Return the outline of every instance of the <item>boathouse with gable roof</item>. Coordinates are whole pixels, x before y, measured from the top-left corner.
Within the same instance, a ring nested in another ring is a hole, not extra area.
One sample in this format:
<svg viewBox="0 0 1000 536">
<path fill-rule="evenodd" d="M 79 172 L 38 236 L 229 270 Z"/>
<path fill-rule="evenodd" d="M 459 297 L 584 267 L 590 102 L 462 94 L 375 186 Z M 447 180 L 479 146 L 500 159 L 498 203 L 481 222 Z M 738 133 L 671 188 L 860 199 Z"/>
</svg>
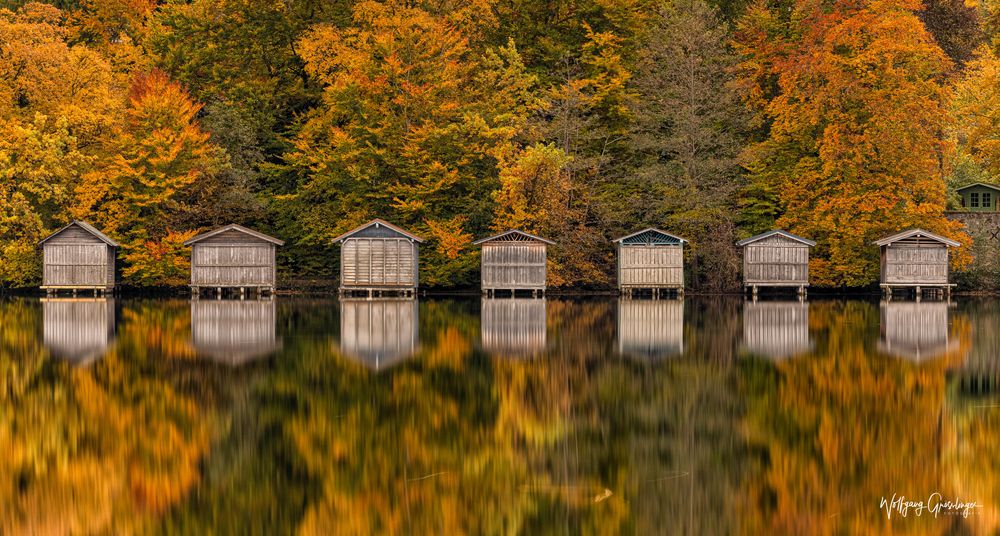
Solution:
<svg viewBox="0 0 1000 536">
<path fill-rule="evenodd" d="M 75 294 L 82 290 L 92 291 L 96 294 L 111 292 L 116 288 L 116 254 L 119 244 L 86 222 L 75 220 L 51 234 L 39 243 L 43 254 L 43 275 L 41 288 L 51 295 L 59 291 L 71 291 Z"/>
<path fill-rule="evenodd" d="M 482 249 L 481 262 L 481 287 L 484 294 L 492 295 L 497 291 L 531 291 L 533 296 L 544 294 L 547 282 L 547 246 L 554 245 L 553 241 L 515 229 L 475 241 L 473 245 L 480 245 Z"/>
<path fill-rule="evenodd" d="M 743 249 L 743 266 L 744 286 L 751 289 L 755 297 L 759 287 L 789 287 L 796 288 L 800 296 L 804 296 L 809 283 L 809 249 L 817 244 L 813 241 L 782 230 L 772 230 L 737 242 L 737 246 Z"/>
<path fill-rule="evenodd" d="M 375 219 L 335 238 L 332 242 L 341 244 L 340 273 L 340 294 L 365 293 L 369 296 L 388 294 L 402 294 L 406 296 L 414 296 L 418 287 L 419 277 L 419 246 L 425 240 L 405 230 L 381 219 Z"/>
<path fill-rule="evenodd" d="M 873 242 L 880 247 L 881 287 L 886 297 L 891 298 L 893 289 L 913 288 L 916 296 L 919 300 L 924 289 L 932 289 L 949 295 L 952 285 L 950 282 L 949 257 L 949 248 L 960 246 L 960 242 L 917 228 L 904 231 Z"/>
<path fill-rule="evenodd" d="M 617 275 L 619 289 L 625 296 L 632 296 L 636 290 L 652 289 L 654 297 L 659 297 L 660 291 L 666 289 L 674 289 L 682 296 L 684 287 L 684 267 L 683 248 L 686 240 L 677 236 L 655 228 L 648 228 L 643 230 L 615 239 L 618 260 Z"/>
<path fill-rule="evenodd" d="M 226 289 L 238 289 L 242 297 L 248 291 L 255 291 L 259 294 L 272 293 L 276 286 L 276 249 L 285 243 L 281 240 L 236 224 L 232 224 L 195 236 L 183 244 L 191 247 L 191 287 L 193 297 L 199 297 L 203 289 L 216 289 L 219 295 Z"/>
</svg>

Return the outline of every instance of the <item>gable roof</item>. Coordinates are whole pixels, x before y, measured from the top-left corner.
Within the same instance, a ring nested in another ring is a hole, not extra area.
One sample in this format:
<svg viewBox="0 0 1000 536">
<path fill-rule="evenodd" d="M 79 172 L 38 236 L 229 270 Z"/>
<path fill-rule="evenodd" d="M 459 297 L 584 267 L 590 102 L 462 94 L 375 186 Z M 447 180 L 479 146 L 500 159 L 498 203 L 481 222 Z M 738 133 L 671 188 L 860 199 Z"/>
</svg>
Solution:
<svg viewBox="0 0 1000 536">
<path fill-rule="evenodd" d="M 362 231 L 373 226 L 382 226 L 394 231 L 418 243 L 424 243 L 425 240 L 409 232 L 382 219 L 376 218 L 337 237 L 332 240 L 333 243 L 341 242 Z"/>
<path fill-rule="evenodd" d="M 119 244 L 97 229 L 84 221 L 74 220 L 73 221 L 52 233 L 38 243 L 42 245 L 47 241 L 73 226 L 77 226 L 100 240 L 109 246 L 119 248 Z"/>
<path fill-rule="evenodd" d="M 926 238 L 936 241 L 951 247 L 957 247 L 961 245 L 959 242 L 940 236 L 918 228 L 915 228 L 898 233 L 874 242 L 876 245 L 883 246 L 902 240 L 913 237 Z"/>
<path fill-rule="evenodd" d="M 542 242 L 549 245 L 556 245 L 553 241 L 534 235 L 525 232 L 517 229 L 509 230 L 502 233 L 478 240 L 473 242 L 473 245 L 477 245 L 507 237 L 511 235 L 516 235 L 531 240 Z"/>
<path fill-rule="evenodd" d="M 738 246 L 742 246 L 777 235 L 796 241 L 811 247 L 816 245 L 816 242 L 803 237 L 798 236 L 783 230 L 774 230 L 763 233 L 738 241 L 736 245 Z"/>
<path fill-rule="evenodd" d="M 230 224 L 211 231 L 198 235 L 184 242 L 184 246 L 189 246 L 201 241 L 231 230 L 237 231 L 254 237 L 274 244 L 278 246 L 284 245 L 284 241 L 247 228 L 237 224 Z"/>
<path fill-rule="evenodd" d="M 616 239 L 611 242 L 616 243 L 623 242 L 632 238 L 637 237 L 646 233 L 657 234 L 661 235 L 678 242 L 684 243 L 688 242 L 687 240 L 667 232 L 661 230 L 657 228 L 650 227 Z"/>
<path fill-rule="evenodd" d="M 955 191 L 958 192 L 974 187 L 984 187 L 992 189 L 1000 192 L 1000 186 L 992 184 L 980 182 L 969 184 L 962 186 L 956 188 Z"/>
</svg>

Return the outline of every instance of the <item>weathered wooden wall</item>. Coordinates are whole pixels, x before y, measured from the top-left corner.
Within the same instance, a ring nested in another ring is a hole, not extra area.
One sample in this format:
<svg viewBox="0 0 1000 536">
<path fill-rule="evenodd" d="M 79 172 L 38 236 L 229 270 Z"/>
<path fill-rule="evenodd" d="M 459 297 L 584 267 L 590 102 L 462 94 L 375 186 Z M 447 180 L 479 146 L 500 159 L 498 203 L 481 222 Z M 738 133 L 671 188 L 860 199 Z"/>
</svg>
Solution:
<svg viewBox="0 0 1000 536">
<path fill-rule="evenodd" d="M 684 302 L 679 300 L 643 300 L 619 299 L 617 319 L 618 349 L 621 354 L 655 357 L 678 354 L 682 353 L 684 348 Z"/>
<path fill-rule="evenodd" d="M 880 337 L 879 350 L 887 354 L 914 360 L 924 360 L 941 356 L 951 348 L 948 322 L 950 305 L 946 302 L 934 301 L 924 302 L 891 301 L 880 304 Z"/>
<path fill-rule="evenodd" d="M 620 288 L 682 288 L 684 284 L 683 263 L 683 247 L 679 245 L 631 245 L 623 244 L 618 246 L 618 279 Z"/>
<path fill-rule="evenodd" d="M 104 242 L 79 227 L 71 226 L 46 241 L 43 245 L 43 288 L 113 288 L 115 284 L 115 250 Z"/>
<path fill-rule="evenodd" d="M 813 348 L 809 332 L 809 314 L 808 303 L 796 301 L 773 301 L 751 302 L 744 303 L 743 318 L 743 345 L 745 350 L 752 354 L 775 358 L 791 357 L 809 352 Z"/>
<path fill-rule="evenodd" d="M 416 243 L 404 238 L 348 238 L 343 245 L 341 259 L 341 288 L 416 288 L 418 279 L 418 255 L 419 249 Z"/>
<path fill-rule="evenodd" d="M 546 299 L 518 298 L 483 298 L 481 302 L 481 342 L 483 349 L 492 352 L 507 354 L 531 354 L 543 351 L 547 346 Z"/>
<path fill-rule="evenodd" d="M 231 230 L 195 243 L 192 247 L 192 286 L 203 287 L 258 287 L 275 288 L 275 254 L 276 248 L 274 244 L 235 230 Z"/>
<path fill-rule="evenodd" d="M 744 281 L 746 285 L 756 285 L 760 286 L 777 285 L 799 286 L 808 285 L 808 277 L 809 247 L 804 244 L 780 235 L 774 235 L 749 244 L 744 247 Z"/>
<path fill-rule="evenodd" d="M 276 333 L 276 306 L 274 300 L 191 300 L 191 319 L 192 343 L 197 353 L 213 360 L 233 365 L 237 365 L 268 356 L 280 350 L 281 342 Z"/>
<path fill-rule="evenodd" d="M 882 283 L 889 284 L 916 285 L 916 284 L 939 285 L 948 284 L 949 275 L 948 268 L 948 250 L 946 246 L 936 241 L 912 238 L 893 243 L 882 248 Z"/>
<path fill-rule="evenodd" d="M 370 368 L 378 370 L 392 365 L 413 355 L 419 350 L 419 325 L 418 304 L 416 300 L 391 299 L 363 300 L 340 299 L 340 348 L 342 353 L 359 361 Z"/>
<path fill-rule="evenodd" d="M 54 356 L 79 364 L 83 364 L 103 356 L 112 345 L 115 339 L 115 300 L 108 298 L 74 298 L 56 299 L 42 299 L 43 317 L 43 343 Z"/>
<path fill-rule="evenodd" d="M 521 290 L 544 290 L 546 286 L 546 266 L 547 248 L 546 244 L 538 242 L 510 241 L 495 241 L 482 244 L 481 268 L 482 289 Z"/>
</svg>

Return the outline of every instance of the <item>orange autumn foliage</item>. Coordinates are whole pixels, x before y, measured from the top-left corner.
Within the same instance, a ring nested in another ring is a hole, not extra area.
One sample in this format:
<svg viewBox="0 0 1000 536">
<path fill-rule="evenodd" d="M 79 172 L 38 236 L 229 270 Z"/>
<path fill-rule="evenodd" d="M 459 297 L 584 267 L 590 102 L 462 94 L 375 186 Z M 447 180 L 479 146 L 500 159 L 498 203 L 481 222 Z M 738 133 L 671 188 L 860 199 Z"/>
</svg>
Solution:
<svg viewBox="0 0 1000 536">
<path fill-rule="evenodd" d="M 839 2 L 831 6 L 810 0 L 794 1 L 791 16 L 757 6 L 743 21 L 736 43 L 745 59 L 741 66 L 743 96 L 758 112 L 760 121 L 770 123 L 769 137 L 745 151 L 746 164 L 756 182 L 774 187 L 782 213 L 774 224 L 818 241 L 810 266 L 813 283 L 831 286 L 864 286 L 878 279 L 878 255 L 872 241 L 910 227 L 921 227 L 968 244 L 970 240 L 958 223 L 945 219 L 944 161 L 949 148 L 942 136 L 949 117 L 945 106 L 949 95 L 944 81 L 951 64 L 915 14 L 921 4 L 911 0 L 883 0 L 865 3 Z M 964 248 L 952 257 L 955 268 L 964 266 L 971 260 Z"/>
</svg>

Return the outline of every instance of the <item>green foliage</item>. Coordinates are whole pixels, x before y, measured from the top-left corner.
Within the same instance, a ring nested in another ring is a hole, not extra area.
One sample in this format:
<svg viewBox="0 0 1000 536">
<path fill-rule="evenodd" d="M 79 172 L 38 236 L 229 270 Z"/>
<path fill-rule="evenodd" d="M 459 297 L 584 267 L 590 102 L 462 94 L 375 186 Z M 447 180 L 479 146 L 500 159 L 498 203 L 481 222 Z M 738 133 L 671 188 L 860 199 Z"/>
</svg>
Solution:
<svg viewBox="0 0 1000 536">
<path fill-rule="evenodd" d="M 757 4 L 742 0 L 510 1 L 294 0 L 57 0 L 0 2 L 0 285 L 37 284 L 39 262 L 31 249 L 38 239 L 75 217 L 90 221 L 124 244 L 123 272 L 132 285 L 173 285 L 185 278 L 184 251 L 173 238 L 235 221 L 286 239 L 278 261 L 284 279 L 336 276 L 337 251 L 329 239 L 373 217 L 385 218 L 429 239 L 422 251 L 421 282 L 430 286 L 465 286 L 479 280 L 477 238 L 518 225 L 554 240 L 550 283 L 560 286 L 607 286 L 614 280 L 612 238 L 646 226 L 660 226 L 689 240 L 690 285 L 699 290 L 733 289 L 738 270 L 734 238 L 784 224 L 820 240 L 815 274 L 828 284 L 868 282 L 874 261 L 865 241 L 878 231 L 910 222 L 957 233 L 938 219 L 946 175 L 951 184 L 992 173 L 987 152 L 995 130 L 976 109 L 977 83 L 990 89 L 991 59 L 975 46 L 995 43 L 1000 10 L 992 0 L 967 5 L 960 0 L 899 1 L 826 11 L 805 0 Z M 865 223 L 864 239 L 841 244 L 840 208 L 859 206 L 854 179 L 886 194 L 874 205 L 919 205 L 916 211 L 882 209 L 891 223 Z M 949 156 L 949 113 L 959 118 L 956 157 Z M 873 72 L 888 93 L 882 106 L 865 80 Z M 135 99 L 139 82 L 152 86 L 145 99 Z M 945 106 L 956 83 L 956 106 Z M 820 191 L 829 203 L 812 203 Z"/>
</svg>

